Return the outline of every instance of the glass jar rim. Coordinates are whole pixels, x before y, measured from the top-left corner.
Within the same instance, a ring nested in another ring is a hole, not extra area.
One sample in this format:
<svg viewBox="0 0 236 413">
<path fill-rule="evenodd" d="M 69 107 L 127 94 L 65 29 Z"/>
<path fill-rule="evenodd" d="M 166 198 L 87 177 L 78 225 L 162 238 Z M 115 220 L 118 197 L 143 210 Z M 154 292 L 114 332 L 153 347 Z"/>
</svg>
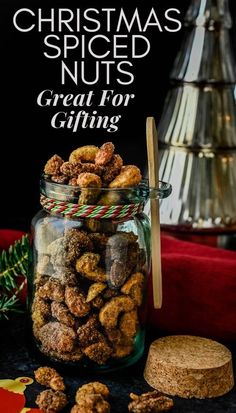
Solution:
<svg viewBox="0 0 236 413">
<path fill-rule="evenodd" d="M 148 179 L 143 179 L 140 184 L 134 187 L 116 188 L 103 187 L 99 188 L 95 187 L 91 187 L 87 188 L 78 186 L 74 186 L 66 184 L 57 183 L 52 181 L 48 179 L 43 176 L 40 181 L 41 194 L 50 198 L 58 199 L 59 197 L 60 201 L 65 195 L 65 200 L 68 200 L 68 197 L 77 198 L 76 194 L 80 194 L 85 189 L 96 192 L 99 190 L 100 193 L 106 194 L 110 192 L 123 195 L 129 194 L 129 198 L 136 197 L 138 197 L 145 202 L 150 198 L 153 199 L 162 199 L 166 198 L 171 194 L 172 190 L 171 184 L 161 181 L 160 180 L 157 188 L 149 187 L 149 183 Z"/>
</svg>

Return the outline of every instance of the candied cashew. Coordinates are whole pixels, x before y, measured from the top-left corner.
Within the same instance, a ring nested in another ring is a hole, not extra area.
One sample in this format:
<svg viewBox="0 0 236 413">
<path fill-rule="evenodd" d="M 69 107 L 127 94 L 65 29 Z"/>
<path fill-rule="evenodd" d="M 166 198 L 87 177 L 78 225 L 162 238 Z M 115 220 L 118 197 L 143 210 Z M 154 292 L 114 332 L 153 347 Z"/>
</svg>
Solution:
<svg viewBox="0 0 236 413">
<path fill-rule="evenodd" d="M 69 157 L 69 162 L 74 163 L 78 163 L 79 161 L 84 162 L 94 162 L 95 160 L 96 155 L 99 149 L 99 148 L 93 145 L 87 145 L 78 148 L 73 151 L 72 152 Z"/>
<path fill-rule="evenodd" d="M 143 296 L 143 292 L 144 276 L 141 272 L 137 272 L 137 273 L 131 275 L 131 276 L 123 286 L 122 285 L 121 292 L 123 293 L 130 296 L 133 300 L 136 305 L 139 306 L 142 304 Z"/>
<path fill-rule="evenodd" d="M 91 301 L 99 295 L 107 286 L 105 283 L 97 282 L 98 283 L 93 283 L 89 288 L 87 295 L 86 302 L 90 302 Z"/>
<path fill-rule="evenodd" d="M 81 188 L 81 192 L 78 203 L 81 204 L 93 204 L 95 203 L 100 192 L 100 188 L 102 187 L 102 181 L 100 177 L 93 173 L 85 172 L 79 174 L 77 180 L 77 185 Z"/>
<path fill-rule="evenodd" d="M 103 179 L 106 185 L 107 184 L 114 180 L 119 174 L 123 165 L 123 161 L 120 155 L 116 154 L 111 158 L 111 161 L 104 167 L 103 178 Z"/>
<path fill-rule="evenodd" d="M 119 315 L 123 312 L 127 312 L 133 310 L 134 306 L 134 302 L 133 301 L 130 297 L 126 296 L 119 296 L 113 298 L 108 302 L 104 305 L 104 307 L 100 310 L 99 317 L 100 323 L 107 329 L 111 329 L 117 326 L 118 320 Z"/>
<path fill-rule="evenodd" d="M 125 336 L 133 338 L 136 335 L 138 327 L 138 318 L 137 311 L 136 309 L 129 312 L 124 313 L 121 317 L 119 324 L 119 327 L 121 331 Z"/>
<path fill-rule="evenodd" d="M 133 350 L 133 344 L 131 345 L 115 345 L 114 348 L 112 355 L 112 357 L 117 359 L 126 357 L 127 356 L 131 354 Z"/>
<path fill-rule="evenodd" d="M 83 276 L 93 281 L 102 282 L 106 281 L 106 274 L 104 270 L 100 267 L 97 266 L 100 260 L 100 256 L 99 254 L 91 253 L 87 252 L 89 253 L 84 253 L 76 262 L 76 268 L 77 272 L 81 274 Z"/>
<path fill-rule="evenodd" d="M 34 370 L 35 380 L 40 384 L 49 387 L 53 390 L 58 391 L 56 390 L 63 391 L 65 390 L 65 385 L 63 379 L 55 369 L 50 367 L 44 366 L 46 367 L 39 367 L 35 372 Z"/>
<path fill-rule="evenodd" d="M 137 186 L 140 182 L 142 178 L 142 176 L 140 170 L 137 166 L 133 165 L 128 165 L 124 167 L 123 167 L 119 175 L 117 175 L 115 179 L 109 184 L 109 188 L 124 188 Z"/>
</svg>

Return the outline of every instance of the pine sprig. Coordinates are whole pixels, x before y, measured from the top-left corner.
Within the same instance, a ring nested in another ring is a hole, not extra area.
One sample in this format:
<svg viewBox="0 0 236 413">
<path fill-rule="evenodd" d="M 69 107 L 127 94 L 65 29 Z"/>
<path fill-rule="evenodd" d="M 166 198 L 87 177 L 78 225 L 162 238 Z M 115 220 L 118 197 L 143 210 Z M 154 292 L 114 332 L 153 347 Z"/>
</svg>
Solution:
<svg viewBox="0 0 236 413">
<path fill-rule="evenodd" d="M 29 252 L 29 238 L 27 234 L 21 238 L 22 239 L 17 241 L 12 245 L 10 247 L 8 251 L 2 251 L 0 258 L 0 286 L 4 287 L 7 291 L 18 287 L 17 286 L 16 277 L 20 275 L 27 277 L 27 273 Z"/>
<path fill-rule="evenodd" d="M 17 282 L 17 277 L 22 276 L 27 278 L 28 267 L 29 251 L 29 238 L 27 234 L 21 238 L 22 239 L 17 241 L 6 251 L 4 250 L 0 255 L 0 320 L 9 318 L 10 313 L 14 312 L 18 313 L 23 311 L 20 307 L 19 295 L 23 288 L 25 284 L 25 280 L 22 281 L 20 285 Z"/>
</svg>

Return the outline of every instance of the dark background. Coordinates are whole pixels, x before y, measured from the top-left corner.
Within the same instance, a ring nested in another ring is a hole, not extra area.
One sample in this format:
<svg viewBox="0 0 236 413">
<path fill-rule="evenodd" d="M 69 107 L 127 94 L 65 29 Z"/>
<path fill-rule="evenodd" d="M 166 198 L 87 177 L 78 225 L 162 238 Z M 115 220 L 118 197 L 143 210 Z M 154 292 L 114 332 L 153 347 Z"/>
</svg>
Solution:
<svg viewBox="0 0 236 413">
<path fill-rule="evenodd" d="M 22 34 L 13 27 L 12 18 L 17 9 L 27 7 L 36 10 L 39 6 L 45 11 L 51 7 L 81 8 L 124 7 L 125 11 L 131 11 L 136 7 L 145 14 L 153 6 L 161 17 L 165 9 L 173 7 L 181 10 L 181 21 L 191 0 L 121 1 L 103 1 L 99 3 L 88 0 L 81 1 L 77 4 L 71 0 L 63 1 L 48 1 L 46 5 L 40 1 L 14 0 L 0 0 L 1 57 L 1 151 L 0 174 L 1 178 L 0 227 L 12 227 L 28 230 L 32 217 L 39 208 L 39 178 L 45 162 L 52 154 L 57 153 L 66 158 L 73 149 L 84 144 L 100 144 L 108 140 L 112 140 L 123 157 L 126 163 L 135 163 L 144 169 L 146 161 L 145 136 L 145 120 L 147 116 L 155 116 L 157 122 L 160 117 L 164 100 L 169 84 L 169 74 L 176 54 L 181 45 L 181 40 L 185 34 L 184 27 L 179 33 L 159 33 L 157 29 L 149 30 L 147 34 L 152 46 L 149 56 L 135 61 L 135 83 L 120 89 L 121 93 L 136 93 L 135 101 L 128 108 L 112 109 L 112 114 L 122 114 L 118 132 L 109 133 L 102 129 L 80 129 L 75 133 L 67 129 L 53 129 L 50 124 L 52 114 L 63 109 L 40 108 L 36 102 L 38 94 L 45 89 L 53 89 L 55 93 L 85 93 L 92 89 L 96 90 L 115 88 L 119 90 L 114 82 L 111 86 L 105 86 L 101 80 L 97 86 L 77 86 L 70 82 L 65 86 L 60 86 L 60 67 L 59 60 L 47 59 L 43 56 L 43 39 L 47 32 L 41 34 L 34 31 Z M 231 0 L 230 3 L 233 19 L 236 20 L 236 1 Z M 235 29 L 232 34 L 232 41 L 235 46 Z M 105 112 L 109 115 L 109 108 Z"/>
</svg>

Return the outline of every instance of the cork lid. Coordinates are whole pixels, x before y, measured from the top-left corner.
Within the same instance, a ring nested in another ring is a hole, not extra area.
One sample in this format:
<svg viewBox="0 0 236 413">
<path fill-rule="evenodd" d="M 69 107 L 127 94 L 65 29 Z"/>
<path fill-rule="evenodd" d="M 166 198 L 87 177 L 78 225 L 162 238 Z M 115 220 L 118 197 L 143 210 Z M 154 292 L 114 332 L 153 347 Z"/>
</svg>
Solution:
<svg viewBox="0 0 236 413">
<path fill-rule="evenodd" d="M 150 347 L 145 369 L 144 376 L 147 382 L 154 388 L 167 394 L 188 398 L 193 397 L 201 398 L 210 397 L 216 397 L 225 394 L 233 387 L 234 383 L 231 352 L 226 347 L 219 343 L 209 339 L 198 337 L 181 335 L 179 336 L 172 336 L 161 338 L 153 342 Z"/>
</svg>

